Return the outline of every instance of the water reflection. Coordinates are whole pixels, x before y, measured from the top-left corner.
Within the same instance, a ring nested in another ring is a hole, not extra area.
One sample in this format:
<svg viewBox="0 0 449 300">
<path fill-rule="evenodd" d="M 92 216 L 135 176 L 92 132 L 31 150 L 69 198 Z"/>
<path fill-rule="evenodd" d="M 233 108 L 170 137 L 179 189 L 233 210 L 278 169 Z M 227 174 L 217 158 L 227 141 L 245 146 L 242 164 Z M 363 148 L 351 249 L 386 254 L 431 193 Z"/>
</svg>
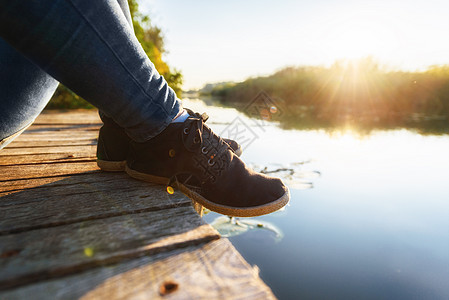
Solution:
<svg viewBox="0 0 449 300">
<path fill-rule="evenodd" d="M 284 129 L 289 129 L 312 130 L 323 129 L 330 132 L 343 131 L 349 128 L 361 135 L 368 135 L 374 131 L 384 130 L 392 130 L 407 129 L 425 135 L 434 135 L 449 134 L 449 117 L 442 115 L 428 115 L 415 113 L 411 115 L 386 113 L 383 115 L 369 115 L 363 114 L 359 115 L 349 114 L 339 114 L 335 112 L 315 115 L 311 113 L 300 113 L 302 114 L 292 113 L 286 114 L 283 118 L 278 120 Z"/>
<path fill-rule="evenodd" d="M 309 106 L 297 106 L 291 105 L 282 109 L 283 114 L 275 113 L 270 113 L 270 120 L 279 123 L 280 127 L 284 129 L 311 130 L 323 130 L 329 133 L 341 132 L 350 129 L 360 135 L 368 135 L 376 131 L 397 130 L 406 129 L 424 135 L 444 135 L 449 134 L 449 115 L 429 113 L 422 113 L 414 112 L 412 113 L 384 111 L 374 111 L 366 108 L 355 111 L 348 110 L 342 111 L 335 111 L 317 110 L 313 105 Z M 248 103 L 226 103 L 220 102 L 218 98 L 208 97 L 205 103 L 218 107 L 235 109 L 250 118 L 254 118 L 257 114 L 254 114 L 252 110 L 248 110 Z M 268 120 L 262 112 L 259 117 L 261 120 Z"/>
<path fill-rule="evenodd" d="M 429 299 L 449 299 L 449 184 L 448 135 L 421 135 L 409 130 L 371 131 L 369 135 L 364 135 L 353 129 L 346 127 L 341 131 L 309 130 L 285 130 L 273 123 L 265 123 L 263 129 L 234 109 L 210 107 L 200 101 L 191 101 L 185 106 L 210 113 L 212 130 L 219 132 L 238 114 L 258 134 L 258 138 L 248 147 L 244 149 L 242 159 L 255 169 L 284 178 L 291 191 L 291 203 L 285 210 L 268 215 L 251 219 L 255 222 L 233 235 L 229 233 L 233 228 L 230 220 L 226 216 L 219 220 L 228 227 L 228 233 L 233 244 L 249 263 L 258 265 L 262 278 L 280 299 L 408 299 L 412 298 Z M 283 233 L 282 240 L 276 241 L 274 232 L 256 227 L 259 222 L 267 222 Z M 210 223 L 223 216 L 210 212 L 203 218 Z"/>
</svg>

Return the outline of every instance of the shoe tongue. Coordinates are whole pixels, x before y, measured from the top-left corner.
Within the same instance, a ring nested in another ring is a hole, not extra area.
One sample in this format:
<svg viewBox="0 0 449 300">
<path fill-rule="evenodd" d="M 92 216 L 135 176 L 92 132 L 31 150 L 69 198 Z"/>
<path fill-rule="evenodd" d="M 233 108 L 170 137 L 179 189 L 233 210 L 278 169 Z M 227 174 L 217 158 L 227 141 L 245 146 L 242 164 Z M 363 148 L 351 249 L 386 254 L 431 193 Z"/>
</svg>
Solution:
<svg viewBox="0 0 449 300">
<path fill-rule="evenodd" d="M 202 113 L 204 114 L 201 114 L 201 119 L 202 117 L 204 123 L 205 122 L 209 119 L 209 117 L 206 113 Z"/>
<path fill-rule="evenodd" d="M 199 118 L 203 120 L 203 122 L 206 122 L 209 118 L 209 116 L 205 113 L 200 114 L 200 113 L 195 112 L 187 108 L 185 108 L 185 110 L 190 116 L 196 118 L 194 117 Z"/>
</svg>

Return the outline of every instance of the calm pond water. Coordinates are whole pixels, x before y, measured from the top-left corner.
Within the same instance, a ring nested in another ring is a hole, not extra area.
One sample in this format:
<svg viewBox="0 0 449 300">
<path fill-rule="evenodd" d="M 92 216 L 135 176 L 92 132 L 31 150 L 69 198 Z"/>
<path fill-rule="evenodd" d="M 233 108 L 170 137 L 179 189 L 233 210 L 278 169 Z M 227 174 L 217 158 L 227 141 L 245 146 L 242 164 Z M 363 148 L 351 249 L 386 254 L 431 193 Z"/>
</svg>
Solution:
<svg viewBox="0 0 449 300">
<path fill-rule="evenodd" d="M 360 136 L 350 130 L 331 134 L 321 131 L 282 130 L 274 123 L 263 123 L 246 117 L 234 109 L 209 106 L 197 99 L 185 99 L 184 106 L 199 112 L 207 112 L 210 117 L 208 124 L 215 132 L 239 140 L 244 146 L 243 160 L 255 168 L 281 176 L 288 183 L 291 193 L 291 203 L 283 210 L 266 216 L 248 219 L 230 220 L 215 213 L 205 214 L 204 219 L 215 226 L 225 235 L 230 235 L 230 240 L 249 263 L 258 267 L 262 278 L 280 299 L 449 299 L 449 136 L 423 136 L 406 130 L 378 131 L 366 136 Z"/>
</svg>

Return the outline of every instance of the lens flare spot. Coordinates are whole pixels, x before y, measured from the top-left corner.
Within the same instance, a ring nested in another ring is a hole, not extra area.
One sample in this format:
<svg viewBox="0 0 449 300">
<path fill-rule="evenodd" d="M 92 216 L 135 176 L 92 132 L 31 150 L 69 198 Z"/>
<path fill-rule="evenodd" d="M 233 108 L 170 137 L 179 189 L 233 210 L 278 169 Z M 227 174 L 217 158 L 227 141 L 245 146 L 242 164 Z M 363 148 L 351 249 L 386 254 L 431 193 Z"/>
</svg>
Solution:
<svg viewBox="0 0 449 300">
<path fill-rule="evenodd" d="M 170 186 L 169 187 L 168 185 L 166 189 L 169 194 L 174 194 L 174 188 Z"/>
<path fill-rule="evenodd" d="M 260 115 L 261 119 L 266 120 L 270 120 L 271 118 L 271 114 L 269 109 L 267 108 L 262 108 L 264 109 L 260 109 Z"/>
<path fill-rule="evenodd" d="M 88 257 L 92 257 L 94 255 L 94 251 L 93 248 L 89 247 L 85 247 L 84 250 L 84 255 Z"/>
<path fill-rule="evenodd" d="M 176 153 L 177 152 L 173 149 L 170 149 L 169 151 L 169 155 L 170 157 L 174 157 Z"/>
</svg>

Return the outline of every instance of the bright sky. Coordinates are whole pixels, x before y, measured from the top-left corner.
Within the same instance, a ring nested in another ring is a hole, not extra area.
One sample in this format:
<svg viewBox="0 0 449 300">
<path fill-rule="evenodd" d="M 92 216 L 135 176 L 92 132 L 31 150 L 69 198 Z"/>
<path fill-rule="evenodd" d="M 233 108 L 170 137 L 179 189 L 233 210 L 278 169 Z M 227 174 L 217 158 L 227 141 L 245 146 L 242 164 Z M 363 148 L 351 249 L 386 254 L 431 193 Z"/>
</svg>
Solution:
<svg viewBox="0 0 449 300">
<path fill-rule="evenodd" d="M 432 64 L 449 64 L 449 0 L 378 0 L 374 1 L 358 0 L 230 0 L 223 1 L 209 0 L 140 0 L 141 9 L 152 17 L 153 23 L 161 27 L 166 37 L 166 47 L 169 51 L 166 58 L 170 65 L 181 70 L 185 79 L 184 89 L 199 88 L 206 83 L 225 81 L 240 81 L 252 76 L 267 75 L 286 66 L 303 65 L 329 65 L 338 59 L 364 57 L 370 55 L 394 68 L 410 70 L 422 69 Z"/>
</svg>

